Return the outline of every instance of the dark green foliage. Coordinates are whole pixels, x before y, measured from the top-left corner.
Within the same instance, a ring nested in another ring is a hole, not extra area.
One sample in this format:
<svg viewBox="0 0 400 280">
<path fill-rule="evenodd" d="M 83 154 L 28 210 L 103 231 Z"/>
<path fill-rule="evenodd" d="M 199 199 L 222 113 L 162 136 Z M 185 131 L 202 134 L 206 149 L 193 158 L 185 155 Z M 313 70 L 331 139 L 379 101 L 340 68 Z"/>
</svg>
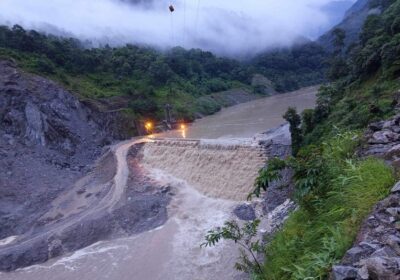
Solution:
<svg viewBox="0 0 400 280">
<path fill-rule="evenodd" d="M 303 111 L 301 115 L 302 119 L 302 123 L 301 127 L 303 135 L 308 134 L 312 132 L 315 126 L 315 124 L 314 109 L 307 109 Z"/>
<path fill-rule="evenodd" d="M 379 1 L 371 4 L 378 5 L 384 9 L 382 15 L 371 15 L 366 22 L 360 35 L 360 41 L 347 52 L 339 51 L 343 37 L 341 31 L 337 32 L 335 57 L 331 60 L 329 72 L 332 83 L 324 86 L 319 90 L 316 109 L 305 111 L 302 115 L 302 131 L 304 138 L 296 157 L 286 161 L 286 165 L 294 170 L 295 198 L 300 206 L 299 210 L 292 214 L 281 231 L 276 235 L 265 249 L 267 259 L 261 279 L 326 279 L 333 264 L 337 263 L 354 241 L 361 223 L 370 212 L 373 206 L 387 195 L 395 180 L 392 170 L 379 160 L 371 159 L 357 159 L 355 152 L 360 143 L 358 133 L 337 133 L 344 130 L 363 129 L 372 121 L 383 119 L 394 113 L 397 102 L 397 93 L 400 87 L 398 79 L 400 75 L 400 41 L 398 24 L 400 17 L 400 1 Z"/>
<path fill-rule="evenodd" d="M 265 247 L 266 261 L 261 274 L 256 275 L 260 279 L 325 279 L 329 273 L 331 266 L 342 258 L 343 254 L 352 244 L 362 221 L 369 212 L 372 206 L 387 195 L 394 181 L 393 171 L 379 160 L 369 159 L 358 160 L 355 155 L 360 139 L 357 133 L 345 132 L 337 135 L 317 146 L 311 145 L 302 148 L 294 159 L 294 157 L 278 163 L 270 175 L 266 174 L 258 180 L 265 182 L 273 181 L 280 170 L 289 167 L 294 171 L 295 197 L 301 208 L 292 214 L 282 229 Z"/>
<path fill-rule="evenodd" d="M 395 1 L 382 15 L 372 15 L 368 17 L 360 35 L 360 44 L 357 49 L 353 54 L 352 62 L 354 78 L 361 76 L 361 78 L 369 77 L 376 72 L 380 68 L 389 75 L 395 74 L 398 69 L 392 69 L 392 66 L 398 64 L 399 60 L 399 39 L 398 35 L 400 31 L 398 27 L 400 16 L 400 1 Z"/>
<path fill-rule="evenodd" d="M 281 231 L 272 240 L 265 249 L 267 259 L 264 268 L 264 274 L 259 277 L 265 279 L 325 279 L 328 275 L 333 264 L 340 260 L 345 252 L 352 244 L 362 221 L 370 211 L 372 206 L 387 195 L 394 181 L 392 170 L 379 160 L 369 159 L 359 160 L 355 159 L 354 152 L 358 144 L 357 134 L 351 133 L 342 133 L 319 146 L 312 146 L 302 149 L 298 156 L 289 160 L 289 164 L 295 171 L 295 184 L 297 201 L 300 205 L 300 209 L 292 214 Z"/>
<path fill-rule="evenodd" d="M 151 48 L 128 45 L 117 48 L 112 48 L 107 45 L 99 48 L 87 48 L 79 41 L 74 39 L 43 35 L 34 31 L 27 31 L 17 25 L 12 28 L 0 26 L 0 55 L 16 59 L 23 68 L 58 80 L 84 98 L 104 98 L 125 95 L 131 100 L 129 107 L 135 112 L 136 116 L 162 118 L 163 114 L 163 105 L 167 102 L 172 103 L 174 110 L 174 118 L 193 119 L 197 99 L 208 94 L 234 88 L 245 88 L 251 81 L 252 71 L 249 67 L 237 61 L 226 58 L 219 58 L 211 53 L 195 49 L 187 50 L 176 48 L 164 53 L 159 52 Z M 222 107 L 215 101 L 209 100 L 206 107 L 201 113 L 213 113 Z"/>
<path fill-rule="evenodd" d="M 290 107 L 289 107 L 287 111 L 284 115 L 283 118 L 288 122 L 290 126 L 290 130 L 292 141 L 292 151 L 293 155 L 296 155 L 301 145 L 303 140 L 303 136 L 302 131 L 300 126 L 301 124 L 301 118 L 299 114 L 297 113 L 296 108 Z"/>
<path fill-rule="evenodd" d="M 349 67 L 348 67 L 346 59 L 344 56 L 344 48 L 345 44 L 346 34 L 344 30 L 339 28 L 337 28 L 332 31 L 333 39 L 332 44 L 334 48 L 334 51 L 331 58 L 329 60 L 329 68 L 327 72 L 327 78 L 332 81 L 339 79 L 347 75 L 349 71 Z"/>
<path fill-rule="evenodd" d="M 276 158 L 269 159 L 266 166 L 259 171 L 259 174 L 255 182 L 255 188 L 253 192 L 249 194 L 248 199 L 249 200 L 251 200 L 253 196 L 260 197 L 262 191 L 266 191 L 272 182 L 280 180 L 282 178 L 281 171 L 285 168 L 287 167 L 287 162 L 279 158 L 274 157 Z"/>
<path fill-rule="evenodd" d="M 133 100 L 130 103 L 130 107 L 134 113 L 140 114 L 141 115 L 150 117 L 157 112 L 158 108 L 159 109 L 157 104 L 152 100 L 150 99 L 141 98 Z"/>
<path fill-rule="evenodd" d="M 400 31 L 397 26 L 400 19 L 400 1 L 387 1 L 382 5 L 387 9 L 380 15 L 372 15 L 368 17 L 361 31 L 359 43 L 355 45 L 346 53 L 341 52 L 331 59 L 330 69 L 328 70 L 329 78 L 334 82 L 321 88 L 318 94 L 317 105 L 314 112 L 314 129 L 305 132 L 303 144 L 318 143 L 321 138 L 331 135 L 337 127 L 352 129 L 358 129 L 366 127 L 372 121 L 382 119 L 393 114 L 397 100 L 396 93 L 400 85 L 398 78 L 400 74 Z M 337 46 L 339 47 L 341 39 L 339 37 Z M 342 37 L 341 31 L 337 33 Z"/>
<path fill-rule="evenodd" d="M 257 254 L 261 253 L 263 249 L 259 240 L 254 240 L 257 235 L 258 228 L 261 220 L 255 220 L 250 222 L 246 222 L 242 227 L 235 221 L 229 221 L 225 222 L 224 226 L 209 231 L 205 238 L 207 240 L 200 247 L 209 247 L 214 246 L 221 240 L 229 240 L 233 241 L 240 246 L 240 262 L 235 263 L 235 268 L 240 271 L 251 273 L 263 274 L 263 269 L 257 258 Z M 251 260 L 249 257 L 250 254 Z"/>
<path fill-rule="evenodd" d="M 346 32 L 344 30 L 339 28 L 335 28 L 332 32 L 333 38 L 333 42 L 332 42 L 334 49 L 335 54 L 337 55 L 341 53 L 342 52 L 345 45 Z"/>
<path fill-rule="evenodd" d="M 38 57 L 35 61 L 33 67 L 38 71 L 47 74 L 53 74 L 57 71 L 55 71 L 55 67 L 53 63 L 50 60 L 43 56 L 44 57 Z"/>
<path fill-rule="evenodd" d="M 255 69 L 270 79 L 273 83 L 277 91 L 282 92 L 295 90 L 302 87 L 318 84 L 324 81 L 324 73 L 326 69 L 326 66 L 324 62 L 326 59 L 326 53 L 322 47 L 315 43 L 304 43 L 306 44 L 297 45 L 292 48 L 285 48 L 269 51 L 254 58 L 251 62 Z"/>
<path fill-rule="evenodd" d="M 143 116 L 156 113 L 156 119 L 163 115 L 162 108 L 166 101 L 171 103 L 175 110 L 174 115 L 192 120 L 197 106 L 197 99 L 213 93 L 235 88 L 249 88 L 253 75 L 257 73 L 263 74 L 272 81 L 276 89 L 281 92 L 293 90 L 323 81 L 325 53 L 321 47 L 314 43 L 300 44 L 290 48 L 269 51 L 247 62 L 241 62 L 227 58 L 217 57 L 210 52 L 202 51 L 197 49 L 187 50 L 177 47 L 163 53 L 151 48 L 131 45 L 115 48 L 106 45 L 98 48 L 89 47 L 91 42 L 85 44 L 75 39 L 44 35 L 32 30 L 25 30 L 20 26 L 16 25 L 11 28 L 0 25 L 0 55 L 16 59 L 23 68 L 58 80 L 84 98 L 103 98 L 124 95 L 133 97 L 131 106 L 135 111 L 136 115 Z M 208 100 L 199 106 L 206 108 L 199 113 L 213 112 L 222 105 L 213 100 Z M 255 88 L 253 93 L 260 94 L 262 90 Z M 141 109 L 137 107 L 141 104 L 145 106 Z M 146 100 L 137 101 L 137 97 Z"/>
</svg>

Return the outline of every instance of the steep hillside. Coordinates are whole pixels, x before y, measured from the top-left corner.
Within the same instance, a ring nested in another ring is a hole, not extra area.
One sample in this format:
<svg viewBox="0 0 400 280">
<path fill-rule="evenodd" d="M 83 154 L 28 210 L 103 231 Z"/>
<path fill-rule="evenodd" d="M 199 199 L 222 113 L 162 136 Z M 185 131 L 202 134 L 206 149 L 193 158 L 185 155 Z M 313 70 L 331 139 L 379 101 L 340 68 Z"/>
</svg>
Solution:
<svg viewBox="0 0 400 280">
<path fill-rule="evenodd" d="M 353 3 L 353 1 L 349 0 L 341 0 L 337 1 L 331 1 L 326 4 L 323 8 L 323 11 L 327 13 L 329 17 L 329 19 L 332 24 L 332 26 L 337 24 L 343 20 L 344 16 L 348 10 L 352 7 Z"/>
<path fill-rule="evenodd" d="M 147 47 L 129 45 L 117 48 L 106 46 L 95 48 L 87 48 L 88 44 L 72 38 L 62 38 L 44 35 L 32 30 L 25 30 L 20 26 L 9 27 L 0 26 L 0 56 L 14 59 L 22 69 L 57 80 L 81 99 L 94 104 L 110 102 L 109 106 L 104 107 L 106 111 L 123 109 L 135 119 L 147 119 L 162 120 L 164 116 L 164 107 L 167 102 L 173 105 L 173 114 L 176 119 L 193 120 L 196 116 L 214 113 L 230 101 L 212 98 L 220 92 L 242 92 L 247 91 L 247 100 L 277 92 L 284 92 L 320 83 L 323 79 L 325 53 L 322 48 L 312 42 L 302 42 L 291 48 L 271 50 L 249 61 L 240 61 L 216 56 L 211 53 L 196 49 L 188 50 L 179 47 L 163 52 Z M 253 83 L 255 75 L 261 75 L 272 82 L 268 86 Z"/>
<path fill-rule="evenodd" d="M 260 73 L 269 78 L 274 84 L 275 89 L 280 92 L 295 90 L 300 88 L 322 83 L 325 81 L 325 76 L 326 66 L 324 62 L 327 58 L 327 54 L 323 48 L 316 43 L 305 40 L 291 47 L 270 50 L 256 56 L 250 61 L 250 65 L 256 69 Z"/>
<path fill-rule="evenodd" d="M 11 61 L 0 61 L 0 191 L 3 199 L 0 208 L 0 239 L 9 236 L 17 235 L 29 229 L 48 207 L 50 202 L 62 191 L 71 184 L 80 176 L 89 170 L 91 165 L 100 155 L 104 146 L 110 144 L 114 139 L 109 135 L 124 136 L 123 132 L 118 131 L 120 119 L 91 110 L 58 84 L 43 78 L 22 72 Z"/>
<path fill-rule="evenodd" d="M 398 230 L 399 217 L 398 212 L 398 184 L 393 190 L 393 194 L 389 196 L 392 188 L 398 176 L 398 116 L 384 121 L 399 112 L 400 72 L 400 1 L 380 1 L 382 9 L 380 14 L 372 13 L 367 17 L 359 35 L 359 39 L 351 52 L 346 54 L 342 49 L 337 49 L 331 61 L 341 61 L 341 63 L 331 63 L 330 69 L 340 67 L 342 74 L 321 88 L 318 94 L 317 105 L 314 110 L 308 110 L 299 115 L 293 107 L 284 115 L 291 125 L 294 157 L 264 169 L 259 179 L 259 188 L 267 188 L 272 175 L 283 166 L 292 168 L 294 172 L 295 193 L 293 199 L 299 204 L 299 209 L 291 215 L 283 228 L 265 247 L 266 261 L 259 274 L 261 279 L 397 279 L 400 272 L 400 268 L 396 262 L 399 256 L 398 243 L 400 236 Z M 342 265 L 335 266 L 332 274 L 332 266 L 339 263 Z"/>
<path fill-rule="evenodd" d="M 45 261 L 61 254 L 73 251 L 113 236 L 123 236 L 148 230 L 163 224 L 167 218 L 166 206 L 169 201 L 169 190 L 163 189 L 148 178 L 137 165 L 137 154 L 140 146 L 130 149 L 133 144 L 118 148 L 128 155 L 130 161 L 129 170 L 123 172 L 126 182 L 115 179 L 122 164 L 118 163 L 127 159 L 107 147 L 117 137 L 125 137 L 124 118 L 119 115 L 97 111 L 80 102 L 75 96 L 53 81 L 21 71 L 12 62 L 0 60 L 0 232 L 1 247 L 0 254 L 0 270 L 7 271 Z M 125 189 L 122 193 L 118 193 L 119 188 Z"/>
<path fill-rule="evenodd" d="M 345 31 L 346 35 L 345 46 L 348 47 L 353 43 L 354 43 L 358 40 L 358 36 L 365 21 L 368 15 L 375 14 L 380 14 L 382 7 L 381 1 L 367 0 L 358 0 L 346 13 L 343 20 L 333 28 L 325 34 L 318 39 L 318 42 L 328 50 L 333 51 L 332 41 L 334 37 L 333 32 L 337 27 Z"/>
</svg>

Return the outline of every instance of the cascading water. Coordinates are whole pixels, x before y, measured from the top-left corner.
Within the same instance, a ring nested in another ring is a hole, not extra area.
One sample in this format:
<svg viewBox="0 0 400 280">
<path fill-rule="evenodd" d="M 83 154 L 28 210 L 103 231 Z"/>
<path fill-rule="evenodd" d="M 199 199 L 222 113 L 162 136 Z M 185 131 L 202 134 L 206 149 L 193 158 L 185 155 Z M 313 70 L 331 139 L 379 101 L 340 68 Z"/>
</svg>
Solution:
<svg viewBox="0 0 400 280">
<path fill-rule="evenodd" d="M 254 181 L 257 176 L 259 169 L 265 164 L 266 158 L 265 152 L 262 147 L 254 143 L 237 143 L 234 141 L 223 140 L 217 141 L 218 140 L 209 141 L 205 140 L 199 141 L 177 140 L 162 140 L 146 144 L 143 153 L 143 162 L 146 166 L 163 170 L 176 177 L 185 181 L 202 193 L 208 196 L 239 201 L 245 200 L 248 193 L 252 190 Z"/>
<path fill-rule="evenodd" d="M 175 194 L 168 208 L 169 219 L 162 227 L 136 235 L 97 243 L 68 255 L 10 273 L 0 273 L 0 280 L 76 280 L 106 279 L 115 280 L 178 280 L 243 279 L 241 274 L 233 269 L 238 253 L 237 248 L 233 243 L 223 242 L 215 248 L 199 248 L 207 231 L 216 226 L 221 226 L 225 221 L 233 218 L 232 209 L 238 204 L 238 200 L 244 200 L 251 189 L 258 169 L 266 159 L 264 152 L 258 145 L 243 139 L 239 140 L 180 141 L 172 140 L 149 143 L 144 146 L 142 163 L 148 171 L 150 177 L 163 184 L 167 184 L 173 187 Z M 301 91 L 258 100 L 227 109 L 213 116 L 205 118 L 190 127 L 185 136 L 201 139 L 206 138 L 233 137 L 249 137 L 277 126 L 283 122 L 282 115 L 288 106 L 297 106 L 298 110 L 314 107 L 316 88 L 310 88 Z M 173 137 L 179 137 L 180 132 L 172 132 Z M 165 134 L 158 137 L 169 136 Z"/>
</svg>

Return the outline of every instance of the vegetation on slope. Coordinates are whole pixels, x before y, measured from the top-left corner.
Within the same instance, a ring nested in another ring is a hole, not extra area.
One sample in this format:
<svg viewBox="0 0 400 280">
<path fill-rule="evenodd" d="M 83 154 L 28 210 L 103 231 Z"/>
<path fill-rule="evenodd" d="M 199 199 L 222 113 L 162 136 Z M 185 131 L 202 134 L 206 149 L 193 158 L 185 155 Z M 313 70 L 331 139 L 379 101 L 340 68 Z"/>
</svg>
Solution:
<svg viewBox="0 0 400 280">
<path fill-rule="evenodd" d="M 0 25 L 0 56 L 15 59 L 23 69 L 57 80 L 76 93 L 83 99 L 110 100 L 117 96 L 122 96 L 129 104 L 129 110 L 139 117 L 163 119 L 163 110 L 166 103 L 173 104 L 175 118 L 191 120 L 195 117 L 195 113 L 210 114 L 219 110 L 226 102 L 225 94 L 215 96 L 214 93 L 234 89 L 244 89 L 249 93 L 264 94 L 258 87 L 251 87 L 252 76 L 260 72 L 270 78 L 277 89 L 282 92 L 295 89 L 305 85 L 317 84 L 321 81 L 322 71 L 320 66 L 324 53 L 321 48 L 311 43 L 297 46 L 292 50 L 278 50 L 259 57 L 250 62 L 240 62 L 232 59 L 217 57 L 211 53 L 197 49 L 187 50 L 178 47 L 163 53 L 151 48 L 131 45 L 115 48 L 105 46 L 94 48 L 75 39 L 44 35 L 32 30 L 28 31 L 17 25 L 11 28 Z M 312 52 L 313 60 L 307 59 Z"/>
<path fill-rule="evenodd" d="M 394 113 L 398 102 L 397 91 L 400 85 L 398 79 L 400 75 L 400 1 L 385 1 L 387 9 L 380 15 L 372 15 L 367 19 L 360 35 L 359 43 L 348 51 L 348 55 L 338 49 L 331 61 L 330 73 L 337 73 L 330 78 L 334 81 L 320 89 L 316 109 L 303 112 L 301 126 L 294 108 L 287 116 L 290 123 L 295 126 L 292 130 L 296 139 L 295 156 L 286 163 L 292 167 L 295 173 L 296 199 L 301 208 L 292 214 L 282 229 L 265 247 L 266 259 L 262 274 L 256 276 L 262 279 L 326 279 L 332 265 L 340 260 L 347 249 L 351 246 L 358 231 L 361 221 L 367 216 L 373 205 L 386 196 L 394 181 L 393 171 L 382 162 L 375 159 L 358 159 L 354 154 L 360 143 L 356 130 L 365 128 L 369 122 L 387 117 Z M 339 48 L 343 42 L 343 37 L 335 40 Z M 354 131 L 341 133 L 337 131 Z"/>
<path fill-rule="evenodd" d="M 362 221 L 377 202 L 387 196 L 394 182 L 393 171 L 381 161 L 374 159 L 359 160 L 354 155 L 358 137 L 356 133 L 342 133 L 319 146 L 310 146 L 300 151 L 296 159 L 292 159 L 292 166 L 295 170 L 296 192 L 295 197 L 300 206 L 299 210 L 293 213 L 286 222 L 283 229 L 272 240 L 265 249 L 266 258 L 261 279 L 324 279 L 329 273 L 332 265 L 341 259 L 343 255 L 352 244 Z"/>
<path fill-rule="evenodd" d="M 300 45 L 296 45 L 291 48 L 284 48 L 263 53 L 252 59 L 251 63 L 256 70 L 273 81 L 277 91 L 282 92 L 295 90 L 299 88 L 322 83 L 325 79 L 324 74 L 326 70 L 327 66 L 325 62 L 327 55 L 323 48 L 315 42 L 308 42 Z"/>
<path fill-rule="evenodd" d="M 255 182 L 255 189 L 248 197 L 260 196 L 262 190 L 267 190 L 271 183 L 280 179 L 280 172 L 285 168 L 291 168 L 294 173 L 293 179 L 295 187 L 294 198 L 299 206 L 298 210 L 291 214 L 281 230 L 272 239 L 267 241 L 263 251 L 265 255 L 264 265 L 260 267 L 256 258 L 251 259 L 243 253 L 238 268 L 251 273 L 254 279 L 278 280 L 283 279 L 326 279 L 329 275 L 332 265 L 340 261 L 347 249 L 351 247 L 363 221 L 376 203 L 387 196 L 395 180 L 394 171 L 382 161 L 374 158 L 359 159 L 356 155 L 362 141 L 360 135 L 369 122 L 385 118 L 393 114 L 399 106 L 400 48 L 400 0 L 371 1 L 375 6 L 378 1 L 384 12 L 380 15 L 372 14 L 365 21 L 358 43 L 345 50 L 346 33 L 341 28 L 333 31 L 334 37 L 332 43 L 333 54 L 329 61 L 330 66 L 326 74 L 332 82 L 322 86 L 318 94 L 316 109 L 306 110 L 300 116 L 294 108 L 289 108 L 284 117 L 289 122 L 292 138 L 293 156 L 284 160 L 276 158 L 269 161 L 267 166 L 260 170 L 259 176 Z M 209 231 L 206 240 L 206 245 L 213 245 L 221 239 L 235 240 L 242 237 L 245 241 L 248 236 L 234 233 L 241 232 L 227 222 L 224 227 Z M 249 251 L 260 252 L 259 241 L 249 244 Z M 255 227 L 259 224 L 250 223 L 245 225 Z"/>
<path fill-rule="evenodd" d="M 276 158 L 269 161 L 267 166 L 262 169 L 255 183 L 255 191 L 248 196 L 260 196 L 262 190 L 267 190 L 271 183 L 281 177 L 279 171 L 288 167 L 294 171 L 295 199 L 299 207 L 288 219 L 279 233 L 267 241 L 263 251 L 265 255 L 265 261 L 262 267 L 258 266 L 256 259 L 252 260 L 242 254 L 240 269 L 251 273 L 254 279 L 278 280 L 283 279 L 326 279 L 329 275 L 332 265 L 340 261 L 344 254 L 351 246 L 359 230 L 360 225 L 377 202 L 387 196 L 395 180 L 394 171 L 382 161 L 372 158 L 361 159 L 356 156 L 356 151 L 360 148 L 362 131 L 370 121 L 382 119 L 394 114 L 399 105 L 400 47 L 400 0 L 377 1 L 383 9 L 382 15 L 369 15 L 361 32 L 359 43 L 344 51 L 346 33 L 341 29 L 334 30 L 333 55 L 329 60 L 330 66 L 327 73 L 331 83 L 321 87 L 315 109 L 305 111 L 300 115 L 291 107 L 283 117 L 289 122 L 292 136 L 293 156 L 285 160 Z M 213 245 L 222 238 L 237 241 L 232 237 L 247 237 L 233 234 L 228 222 L 224 227 L 210 231 L 206 237 L 206 244 Z M 250 243 L 250 250 L 258 252 L 260 242 Z M 255 226 L 258 224 L 245 224 Z"/>
<path fill-rule="evenodd" d="M 194 118 L 193 113 L 198 109 L 200 113 L 209 114 L 220 109 L 220 104 L 209 99 L 196 101 L 199 97 L 233 88 L 249 88 L 249 80 L 251 76 L 247 70 L 234 60 L 216 57 L 211 53 L 198 50 L 186 51 L 180 48 L 175 48 L 164 54 L 150 48 L 129 45 L 118 48 L 112 48 L 108 46 L 97 48 L 85 48 L 79 40 L 48 36 L 32 31 L 26 31 L 21 27 L 17 25 L 10 29 L 4 26 L 0 28 L 0 55 L 7 57 L 11 57 L 17 60 L 24 69 L 58 80 L 70 89 L 78 93 L 82 99 L 101 99 L 119 96 L 123 96 L 130 101 L 129 107 L 135 113 L 140 116 L 162 119 L 163 105 L 168 102 L 173 104 L 178 118 Z"/>
</svg>

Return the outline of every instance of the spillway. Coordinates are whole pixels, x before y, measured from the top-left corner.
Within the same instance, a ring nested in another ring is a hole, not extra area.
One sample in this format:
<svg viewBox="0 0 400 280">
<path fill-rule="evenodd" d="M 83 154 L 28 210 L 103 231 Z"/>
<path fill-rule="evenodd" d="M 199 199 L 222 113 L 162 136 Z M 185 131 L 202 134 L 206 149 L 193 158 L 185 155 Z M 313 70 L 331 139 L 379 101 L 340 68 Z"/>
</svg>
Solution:
<svg viewBox="0 0 400 280">
<path fill-rule="evenodd" d="M 156 136 L 160 138 L 173 137 L 173 139 L 153 139 L 142 148 L 141 163 L 153 179 L 162 184 L 167 184 L 174 189 L 175 194 L 168 208 L 169 219 L 162 227 L 136 235 L 100 242 L 70 254 L 50 260 L 46 263 L 29 267 L 10 273 L 0 273 L 0 280 L 76 280 L 106 279 L 115 280 L 174 280 L 247 279 L 233 268 L 238 256 L 238 250 L 234 243 L 223 242 L 214 248 L 199 248 L 207 231 L 233 218 L 232 210 L 245 199 L 251 189 L 259 168 L 272 153 L 253 139 L 254 135 L 278 126 L 285 121 L 281 117 L 289 106 L 296 106 L 298 110 L 314 107 L 316 88 L 309 88 L 295 92 L 258 100 L 225 109 L 217 114 L 198 121 L 189 127 L 184 136 L 179 130 Z M 177 140 L 176 137 L 189 137 L 199 139 L 215 139 L 213 140 Z M 277 137 L 281 130 L 272 136 Z"/>
<path fill-rule="evenodd" d="M 167 139 L 165 140 L 157 140 L 145 145 L 143 153 L 143 162 L 146 166 L 162 170 L 180 179 L 184 180 L 189 184 L 205 195 L 216 198 L 220 198 L 238 201 L 242 201 L 246 199 L 247 194 L 252 191 L 254 181 L 258 174 L 259 169 L 265 164 L 267 157 L 264 147 L 256 142 L 246 141 L 239 142 L 223 140 L 197 140 Z"/>
</svg>

